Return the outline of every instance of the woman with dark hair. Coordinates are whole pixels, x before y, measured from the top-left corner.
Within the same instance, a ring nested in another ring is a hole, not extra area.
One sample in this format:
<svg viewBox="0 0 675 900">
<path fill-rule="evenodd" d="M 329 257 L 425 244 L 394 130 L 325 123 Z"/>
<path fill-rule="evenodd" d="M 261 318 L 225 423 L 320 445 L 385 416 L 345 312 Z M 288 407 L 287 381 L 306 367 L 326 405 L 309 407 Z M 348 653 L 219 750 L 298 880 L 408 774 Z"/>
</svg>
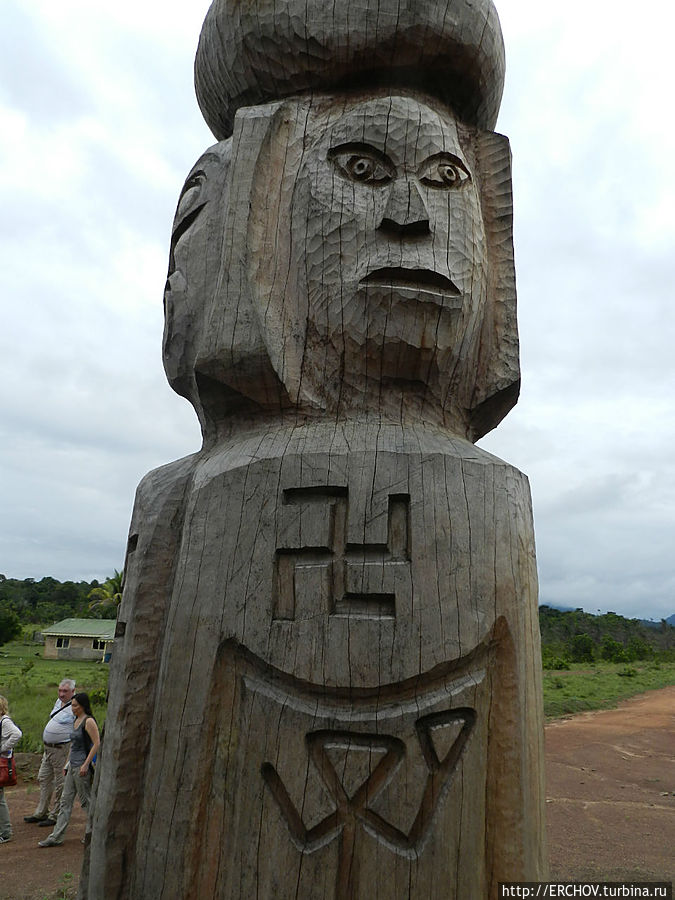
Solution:
<svg viewBox="0 0 675 900">
<path fill-rule="evenodd" d="M 7 757 L 12 757 L 14 747 L 21 737 L 22 733 L 9 716 L 8 702 L 4 696 L 0 696 L 0 755 Z M 12 828 L 7 804 L 4 794 L 4 787 L 0 787 L 0 843 L 6 843 L 12 839 Z"/>
<path fill-rule="evenodd" d="M 72 697 L 72 712 L 75 717 L 70 736 L 70 755 L 56 824 L 53 831 L 46 839 L 39 842 L 39 847 L 48 847 L 57 846 L 63 843 L 64 835 L 69 823 L 75 796 L 78 796 L 83 809 L 88 809 L 90 802 L 93 771 L 91 764 L 98 751 L 100 740 L 98 728 L 92 712 L 88 694 L 80 691 Z M 87 830 L 91 827 L 88 819 Z"/>
</svg>

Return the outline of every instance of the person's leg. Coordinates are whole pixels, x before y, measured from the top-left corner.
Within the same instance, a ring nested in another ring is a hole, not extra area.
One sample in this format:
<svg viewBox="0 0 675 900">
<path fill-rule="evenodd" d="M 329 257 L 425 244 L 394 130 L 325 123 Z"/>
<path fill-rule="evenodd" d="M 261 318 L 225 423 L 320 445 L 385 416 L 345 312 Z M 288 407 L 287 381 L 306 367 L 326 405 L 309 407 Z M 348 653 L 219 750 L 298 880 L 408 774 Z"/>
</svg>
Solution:
<svg viewBox="0 0 675 900">
<path fill-rule="evenodd" d="M 87 810 L 89 806 L 91 794 L 91 779 L 90 774 L 83 778 L 79 774 L 79 768 L 77 768 L 73 776 L 74 781 L 78 798 L 83 809 Z"/>
<path fill-rule="evenodd" d="M 64 782 L 64 769 L 68 760 L 70 749 L 70 743 L 67 742 L 61 746 L 52 749 L 51 762 L 53 774 L 53 786 L 54 792 L 53 805 L 49 813 L 49 818 L 56 821 L 60 810 L 60 804 Z"/>
<path fill-rule="evenodd" d="M 82 807 L 87 813 L 87 822 L 85 828 L 85 839 L 91 828 L 91 819 L 92 811 L 91 807 L 92 799 L 92 778 L 90 774 L 83 778 L 79 774 L 79 770 L 76 769 L 74 776 L 75 785 L 78 798 Z M 86 841 L 83 838 L 83 843 Z"/>
<path fill-rule="evenodd" d="M 25 818 L 30 821 L 43 819 L 47 817 L 53 788 L 53 772 L 49 756 L 49 748 L 44 748 L 44 750 L 38 774 L 38 781 L 40 792 L 38 804 L 32 816 Z"/>
<path fill-rule="evenodd" d="M 0 840 L 4 842 L 10 840 L 12 836 L 12 830 L 7 803 L 4 794 L 4 788 L 0 788 Z"/>
<path fill-rule="evenodd" d="M 61 796 L 60 807 L 58 817 L 53 831 L 44 842 L 38 842 L 44 846 L 48 846 L 62 843 L 72 813 L 72 809 L 76 793 L 76 788 L 73 779 L 72 767 L 70 767 L 66 776 Z"/>
<path fill-rule="evenodd" d="M 90 835 L 91 837 L 93 818 L 95 813 L 96 799 L 97 794 L 94 788 L 95 777 L 93 774 L 89 780 L 89 796 L 87 820 L 85 830 L 85 843 Z"/>
</svg>

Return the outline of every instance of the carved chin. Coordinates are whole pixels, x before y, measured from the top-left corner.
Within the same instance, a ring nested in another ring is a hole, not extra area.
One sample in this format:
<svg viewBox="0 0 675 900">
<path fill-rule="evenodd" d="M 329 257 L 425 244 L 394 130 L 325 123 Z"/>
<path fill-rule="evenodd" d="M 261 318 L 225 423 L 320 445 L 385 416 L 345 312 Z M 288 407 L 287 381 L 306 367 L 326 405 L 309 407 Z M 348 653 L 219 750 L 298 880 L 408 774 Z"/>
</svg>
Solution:
<svg viewBox="0 0 675 900">
<path fill-rule="evenodd" d="M 383 385 L 388 392 L 393 388 L 400 393 L 423 391 L 427 401 L 435 396 L 438 403 L 445 394 L 456 363 L 456 353 L 466 326 L 463 297 L 452 291 L 430 285 L 369 283 L 352 285 L 351 298 L 343 295 L 339 319 L 332 321 L 329 303 L 322 306 L 330 312 L 324 319 L 311 313 L 306 338 L 303 369 L 305 389 L 309 386 L 307 380 L 315 370 L 322 373 L 321 383 L 313 386 L 312 394 L 323 393 L 329 409 L 339 399 L 341 404 L 355 402 L 377 382 L 379 392 Z M 321 366 L 315 366 L 319 357 Z"/>
</svg>

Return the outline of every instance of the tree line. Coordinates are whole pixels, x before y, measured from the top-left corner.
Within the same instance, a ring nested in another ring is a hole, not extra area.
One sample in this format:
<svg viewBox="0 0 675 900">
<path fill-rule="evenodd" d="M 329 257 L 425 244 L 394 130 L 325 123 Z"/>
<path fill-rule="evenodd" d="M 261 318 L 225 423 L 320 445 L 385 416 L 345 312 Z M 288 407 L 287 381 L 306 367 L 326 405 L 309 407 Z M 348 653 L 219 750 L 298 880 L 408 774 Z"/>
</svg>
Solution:
<svg viewBox="0 0 675 900">
<path fill-rule="evenodd" d="M 648 623 L 642 620 L 625 618 L 612 611 L 597 616 L 580 609 L 565 611 L 542 605 L 539 609 L 543 664 L 545 668 L 565 668 L 569 663 L 605 661 L 612 662 L 629 662 L 648 659 L 675 659 L 675 628 L 664 620 Z"/>
<path fill-rule="evenodd" d="M 31 578 L 21 580 L 10 578 L 0 574 L 0 645 L 20 636 L 23 626 L 52 624 L 67 618 L 115 618 L 121 592 L 122 575 L 117 571 L 105 581 L 61 581 L 47 576 L 37 581 Z"/>
</svg>

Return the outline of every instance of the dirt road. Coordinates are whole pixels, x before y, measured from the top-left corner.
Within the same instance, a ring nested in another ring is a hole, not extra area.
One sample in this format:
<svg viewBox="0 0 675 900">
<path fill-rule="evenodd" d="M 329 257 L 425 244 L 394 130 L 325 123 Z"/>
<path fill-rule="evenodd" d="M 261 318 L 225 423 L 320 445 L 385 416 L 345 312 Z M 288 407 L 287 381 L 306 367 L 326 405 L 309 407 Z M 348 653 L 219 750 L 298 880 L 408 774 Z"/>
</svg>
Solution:
<svg viewBox="0 0 675 900">
<path fill-rule="evenodd" d="M 674 880 L 675 873 L 675 686 L 624 701 L 618 709 L 581 714 L 546 726 L 547 803 L 551 879 L 573 881 Z M 63 885 L 64 873 L 74 876 L 64 883 L 76 884 L 83 852 L 84 815 L 77 805 L 63 847 L 39 849 L 36 844 L 49 830 L 24 823 L 22 818 L 35 810 L 36 786 L 23 780 L 22 785 L 5 790 L 14 829 L 14 841 L 0 846 L 0 900 L 52 900 Z M 38 758 L 22 758 L 20 765 L 35 773 Z"/>
<path fill-rule="evenodd" d="M 675 876 L 675 686 L 625 700 L 617 709 L 586 713 L 551 723 L 546 728 L 547 813 L 551 877 L 556 880 L 673 880 Z"/>
</svg>

